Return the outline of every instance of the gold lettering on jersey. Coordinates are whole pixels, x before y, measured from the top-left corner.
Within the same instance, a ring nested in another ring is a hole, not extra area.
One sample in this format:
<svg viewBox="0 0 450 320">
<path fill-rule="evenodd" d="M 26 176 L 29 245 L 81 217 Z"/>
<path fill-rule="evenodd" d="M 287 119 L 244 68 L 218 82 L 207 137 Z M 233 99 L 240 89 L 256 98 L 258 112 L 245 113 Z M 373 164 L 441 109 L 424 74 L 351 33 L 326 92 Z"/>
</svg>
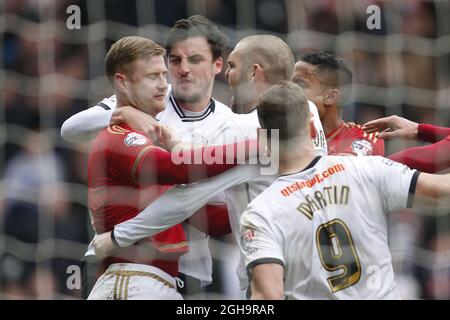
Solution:
<svg viewBox="0 0 450 320">
<path fill-rule="evenodd" d="M 316 211 L 321 210 L 331 205 L 348 205 L 350 191 L 349 187 L 344 185 L 340 186 L 333 185 L 335 186 L 324 187 L 323 190 L 318 190 L 310 194 L 308 194 L 304 197 L 304 201 L 298 205 L 297 210 L 311 220 L 313 217 L 313 215 Z"/>
<path fill-rule="evenodd" d="M 281 192 L 283 196 L 289 196 L 295 192 L 303 189 L 304 188 L 311 188 L 317 184 L 319 184 L 331 176 L 340 172 L 345 171 L 345 166 L 341 164 L 337 164 L 330 167 L 321 173 L 314 175 L 311 179 L 307 180 L 298 181 L 282 189 Z"/>
</svg>

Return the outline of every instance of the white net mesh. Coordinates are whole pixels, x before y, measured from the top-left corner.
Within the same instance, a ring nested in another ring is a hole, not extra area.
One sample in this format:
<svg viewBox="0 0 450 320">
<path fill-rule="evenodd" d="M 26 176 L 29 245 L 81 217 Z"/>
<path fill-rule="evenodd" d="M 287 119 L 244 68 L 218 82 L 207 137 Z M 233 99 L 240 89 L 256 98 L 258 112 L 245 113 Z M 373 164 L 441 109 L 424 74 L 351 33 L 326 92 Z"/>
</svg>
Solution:
<svg viewBox="0 0 450 320">
<path fill-rule="evenodd" d="M 59 133 L 62 122 L 71 115 L 110 95 L 111 91 L 104 76 L 103 59 L 111 43 L 121 37 L 129 35 L 142 35 L 162 44 L 171 25 L 177 20 L 193 14 L 203 14 L 216 23 L 231 38 L 230 48 L 244 36 L 257 33 L 272 33 L 285 39 L 296 55 L 311 49 L 330 49 L 341 55 L 349 64 L 354 74 L 354 85 L 351 98 L 344 111 L 344 120 L 360 123 L 385 115 L 398 114 L 414 121 L 450 126 L 449 91 L 450 51 L 449 2 L 444 0 L 427 1 L 287 0 L 249 0 L 245 1 L 205 0 L 168 1 L 150 0 L 121 1 L 115 0 L 67 1 L 63 0 L 2 0 L 0 4 L 0 102 L 1 189 L 0 234 L 0 298 L 76 298 L 80 296 L 79 284 L 71 276 L 70 266 L 78 266 L 92 233 L 86 207 L 87 145 L 69 144 L 61 139 Z M 406 298 L 450 299 L 450 227 L 448 209 L 406 211 L 390 216 L 391 246 L 399 287 Z M 234 275 L 221 259 L 235 253 L 234 245 L 213 240 L 211 247 L 217 261 L 215 283 L 205 294 L 206 298 L 235 298 L 235 288 L 228 288 L 226 278 Z M 381 29 L 367 29 L 367 6 L 375 4 L 381 8 Z M 215 83 L 214 97 L 227 103 L 231 96 L 222 73 Z M 71 4 L 80 8 L 80 29 L 69 30 L 66 23 L 71 14 L 66 11 Z M 411 146 L 411 142 L 396 141 L 387 143 L 386 154 Z"/>
</svg>

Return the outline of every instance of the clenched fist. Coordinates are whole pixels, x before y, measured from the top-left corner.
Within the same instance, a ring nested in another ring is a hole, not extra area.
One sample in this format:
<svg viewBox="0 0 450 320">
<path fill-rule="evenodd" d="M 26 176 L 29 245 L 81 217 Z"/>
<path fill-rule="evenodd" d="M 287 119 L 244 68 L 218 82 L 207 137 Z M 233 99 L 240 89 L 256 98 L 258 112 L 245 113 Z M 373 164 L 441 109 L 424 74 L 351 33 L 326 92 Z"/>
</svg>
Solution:
<svg viewBox="0 0 450 320">
<path fill-rule="evenodd" d="M 105 233 L 98 235 L 97 234 L 93 240 L 93 246 L 95 251 L 95 255 L 99 258 L 102 259 L 106 257 L 117 247 L 113 241 L 112 237 L 112 232 L 110 231 Z"/>
</svg>

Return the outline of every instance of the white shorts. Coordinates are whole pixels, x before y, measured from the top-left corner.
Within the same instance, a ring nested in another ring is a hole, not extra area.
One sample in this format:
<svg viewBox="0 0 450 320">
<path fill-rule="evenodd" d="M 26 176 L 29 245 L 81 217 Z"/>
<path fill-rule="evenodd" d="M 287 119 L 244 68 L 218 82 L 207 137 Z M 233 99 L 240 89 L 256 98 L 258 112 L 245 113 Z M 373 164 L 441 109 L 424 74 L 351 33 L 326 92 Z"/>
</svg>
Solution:
<svg viewBox="0 0 450 320">
<path fill-rule="evenodd" d="M 111 264 L 107 269 L 99 278 L 95 284 L 87 300 L 183 300 L 182 296 L 178 293 L 175 279 L 165 272 L 155 267 L 141 264 L 125 263 Z"/>
</svg>

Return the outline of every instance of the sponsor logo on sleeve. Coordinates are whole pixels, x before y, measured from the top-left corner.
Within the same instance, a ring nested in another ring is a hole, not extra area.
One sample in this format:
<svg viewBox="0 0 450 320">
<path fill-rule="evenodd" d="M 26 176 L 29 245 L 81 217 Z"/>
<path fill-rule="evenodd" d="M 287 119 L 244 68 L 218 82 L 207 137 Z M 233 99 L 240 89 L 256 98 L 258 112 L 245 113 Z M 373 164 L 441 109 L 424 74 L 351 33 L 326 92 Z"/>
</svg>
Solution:
<svg viewBox="0 0 450 320">
<path fill-rule="evenodd" d="M 250 228 L 247 228 L 242 231 L 240 239 L 242 249 L 249 254 L 254 254 L 257 250 L 257 248 L 253 247 L 252 246 L 253 242 L 255 238 L 255 230 Z"/>
<path fill-rule="evenodd" d="M 406 174 L 411 172 L 411 170 L 409 167 L 405 165 L 394 161 L 386 158 L 383 158 L 383 164 L 390 167 L 397 167 L 401 168 L 401 174 Z"/>
<path fill-rule="evenodd" d="M 395 162 L 389 159 L 385 158 L 383 158 L 382 161 L 386 166 L 392 166 L 396 163 Z"/>
<path fill-rule="evenodd" d="M 352 149 L 354 153 L 358 156 L 368 156 L 372 154 L 373 148 L 372 143 L 366 140 L 362 139 L 357 139 L 352 142 Z"/>
<path fill-rule="evenodd" d="M 126 146 L 139 146 L 144 145 L 148 143 L 148 141 L 146 137 L 140 134 L 135 132 L 131 132 L 125 137 L 124 142 Z"/>
</svg>

